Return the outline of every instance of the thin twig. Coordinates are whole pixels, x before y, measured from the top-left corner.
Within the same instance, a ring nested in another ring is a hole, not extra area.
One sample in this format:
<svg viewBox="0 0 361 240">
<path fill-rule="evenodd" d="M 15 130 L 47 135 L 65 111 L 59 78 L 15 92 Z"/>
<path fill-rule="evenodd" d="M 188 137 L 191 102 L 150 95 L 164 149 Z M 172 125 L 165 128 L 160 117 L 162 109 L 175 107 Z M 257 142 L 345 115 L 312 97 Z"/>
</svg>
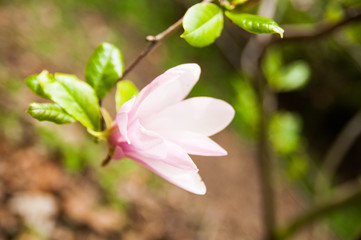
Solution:
<svg viewBox="0 0 361 240">
<path fill-rule="evenodd" d="M 144 51 L 140 53 L 140 54 L 125 70 L 122 76 L 118 81 L 120 81 L 124 79 L 143 59 L 157 46 L 166 38 L 172 33 L 182 26 L 182 23 L 183 17 L 182 17 L 164 31 L 160 33 L 155 36 L 147 36 L 146 39 L 149 43 L 149 44 Z M 214 0 L 204 0 L 200 3 L 206 3 L 211 2 Z"/>
<path fill-rule="evenodd" d="M 333 24 L 329 23 L 323 22 L 307 27 L 299 25 L 298 27 L 294 25 L 290 26 L 284 26 L 285 32 L 283 39 L 278 39 L 274 38 L 272 42 L 273 43 L 277 42 L 294 41 L 312 40 L 324 37 L 330 34 L 344 26 L 351 23 L 356 22 L 361 20 L 361 8 L 357 8 L 353 9 L 349 9 L 346 15 L 343 19 L 338 22 Z"/>
<path fill-rule="evenodd" d="M 328 177 L 333 177 L 335 172 L 337 169 L 343 158 L 357 138 L 361 135 L 361 111 L 358 111 L 355 115 L 344 127 L 330 147 L 329 150 L 325 156 L 324 160 L 321 167 L 321 171 L 324 171 Z M 316 183 L 320 184 L 321 180 L 320 181 L 321 176 L 316 179 Z"/>
<path fill-rule="evenodd" d="M 147 36 L 146 39 L 149 43 L 150 42 L 148 46 L 125 70 L 122 76 L 118 81 L 119 81 L 125 78 L 145 57 L 160 43 L 173 32 L 179 28 L 182 24 L 182 19 L 184 18 L 182 18 L 161 33 L 155 36 Z"/>
<path fill-rule="evenodd" d="M 110 154 L 108 154 L 106 158 L 102 161 L 101 166 L 104 167 L 107 165 L 108 165 L 112 158 Z"/>
<path fill-rule="evenodd" d="M 309 41 L 325 37 L 331 34 L 335 31 L 348 24 L 356 22 L 361 21 L 361 8 L 357 8 L 355 9 L 349 9 L 346 15 L 343 19 L 338 22 L 333 24 L 324 22 L 319 23 L 305 26 L 306 25 L 299 25 L 295 24 L 286 26 L 285 25 L 281 26 L 285 29 L 284 38 L 279 38 L 273 35 L 271 40 L 267 42 L 267 45 L 282 44 L 287 42 L 304 41 Z M 266 52 L 267 47 L 263 48 L 261 53 L 262 59 Z"/>
<path fill-rule="evenodd" d="M 354 185 L 357 185 L 353 187 L 352 190 L 347 193 L 343 192 L 334 197 L 330 198 L 323 202 L 319 202 L 318 204 L 294 219 L 287 227 L 278 232 L 277 237 L 278 240 L 284 240 L 289 239 L 296 233 L 303 228 L 312 223 L 327 216 L 332 213 L 344 207 L 354 203 L 361 199 L 361 189 L 358 183 Z"/>
<path fill-rule="evenodd" d="M 258 166 L 260 174 L 262 187 L 263 219 L 265 230 L 264 240 L 271 240 L 275 239 L 274 236 L 276 224 L 275 189 L 273 175 L 274 170 L 273 161 L 274 157 L 271 148 L 268 136 L 268 130 L 270 118 L 274 111 L 274 107 L 275 97 L 268 87 L 260 68 L 260 73 L 256 76 L 258 97 L 260 105 L 259 133 L 258 140 Z"/>
<path fill-rule="evenodd" d="M 315 192 L 318 194 L 314 197 L 316 202 L 323 198 L 325 192 L 330 186 L 330 184 L 334 177 L 336 172 L 344 157 L 352 146 L 356 140 L 361 134 L 361 109 L 348 121 L 333 142 L 325 155 L 324 159 L 315 179 Z"/>
</svg>

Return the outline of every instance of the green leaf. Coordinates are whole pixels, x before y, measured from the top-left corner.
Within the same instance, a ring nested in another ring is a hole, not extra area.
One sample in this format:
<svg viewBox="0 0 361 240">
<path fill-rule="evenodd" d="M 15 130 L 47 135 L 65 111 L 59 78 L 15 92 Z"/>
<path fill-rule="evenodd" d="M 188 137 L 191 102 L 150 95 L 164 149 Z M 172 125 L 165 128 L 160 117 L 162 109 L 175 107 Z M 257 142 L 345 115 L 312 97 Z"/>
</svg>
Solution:
<svg viewBox="0 0 361 240">
<path fill-rule="evenodd" d="M 111 89 L 119 78 L 122 76 L 123 70 L 123 60 L 121 52 L 118 48 L 111 44 L 107 43 L 103 43 L 97 47 L 90 58 L 86 67 L 85 76 L 86 82 L 94 88 L 98 99 L 102 99 Z"/>
<path fill-rule="evenodd" d="M 40 84 L 40 78 L 47 74 L 48 73 L 47 71 L 43 71 L 42 73 L 34 75 L 32 75 L 25 79 L 25 82 L 29 89 L 36 94 L 46 99 L 50 99 L 49 96 L 46 95 L 42 88 Z"/>
<path fill-rule="evenodd" d="M 122 80 L 124 81 L 120 81 L 117 85 L 116 96 L 115 94 L 116 102 L 116 110 L 119 111 L 120 107 L 127 101 L 131 99 L 134 95 L 137 95 L 139 91 L 135 85 L 130 81 L 126 80 Z"/>
<path fill-rule="evenodd" d="M 67 112 L 73 117 L 82 123 L 86 127 L 96 131 L 100 130 L 100 109 L 98 99 L 95 94 L 94 89 L 90 87 L 87 83 L 80 81 L 76 76 L 67 74 L 61 74 L 59 73 L 54 75 L 49 74 L 45 77 L 40 79 L 40 83 L 45 93 L 50 96 L 53 101 L 61 106 Z"/>
<path fill-rule="evenodd" d="M 241 13 L 237 13 L 226 11 L 225 13 L 227 17 L 240 27 L 247 31 L 251 33 L 258 34 L 265 34 L 278 33 L 283 39 L 283 35 L 284 31 L 274 20 L 260 16 L 251 14 Z"/>
<path fill-rule="evenodd" d="M 57 124 L 63 124 L 75 122 L 76 120 L 61 108 L 58 104 L 48 103 L 31 103 L 27 111 L 31 116 L 40 121 L 48 121 L 53 122 Z"/>
<path fill-rule="evenodd" d="M 185 14 L 183 21 L 183 27 L 185 31 L 181 36 L 183 38 L 192 46 L 197 47 L 204 47 L 213 43 L 215 39 L 219 37 L 223 28 L 223 14 L 221 8 L 214 4 L 210 3 L 199 3 L 189 8 Z"/>
</svg>

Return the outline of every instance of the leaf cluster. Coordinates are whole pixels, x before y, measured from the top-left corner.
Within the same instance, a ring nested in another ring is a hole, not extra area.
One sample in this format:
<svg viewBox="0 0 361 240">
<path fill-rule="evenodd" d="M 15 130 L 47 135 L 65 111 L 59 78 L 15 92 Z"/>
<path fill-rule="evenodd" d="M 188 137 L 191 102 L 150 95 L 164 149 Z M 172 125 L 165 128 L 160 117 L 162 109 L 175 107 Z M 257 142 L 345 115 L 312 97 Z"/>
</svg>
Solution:
<svg viewBox="0 0 361 240">
<path fill-rule="evenodd" d="M 95 49 L 88 62 L 85 71 L 85 81 L 81 81 L 74 75 L 59 73 L 51 74 L 46 71 L 28 77 L 25 81 L 29 89 L 39 96 L 52 101 L 52 103 L 31 103 L 27 112 L 38 121 L 49 121 L 58 124 L 64 124 L 78 121 L 92 133 L 102 131 L 101 127 L 102 115 L 100 105 L 101 100 L 113 87 L 122 76 L 124 70 L 124 66 L 121 51 L 113 45 L 108 43 L 103 43 Z M 116 97 L 117 108 L 119 109 L 121 105 L 137 93 L 136 87 L 129 81 L 119 82 Z"/>
<path fill-rule="evenodd" d="M 234 1 L 234 3 L 227 4 L 223 4 L 224 10 L 216 4 L 210 3 L 202 3 L 196 4 L 187 10 L 184 17 L 183 22 L 184 33 L 180 36 L 183 38 L 192 46 L 197 47 L 204 47 L 211 44 L 220 36 L 223 29 L 223 24 L 224 20 L 223 13 L 234 23 L 243 29 L 251 33 L 258 34 L 265 34 L 278 33 L 282 39 L 284 31 L 274 20 L 253 14 L 244 13 L 233 10 L 234 8 L 232 4 L 241 4 L 247 1 Z"/>
</svg>

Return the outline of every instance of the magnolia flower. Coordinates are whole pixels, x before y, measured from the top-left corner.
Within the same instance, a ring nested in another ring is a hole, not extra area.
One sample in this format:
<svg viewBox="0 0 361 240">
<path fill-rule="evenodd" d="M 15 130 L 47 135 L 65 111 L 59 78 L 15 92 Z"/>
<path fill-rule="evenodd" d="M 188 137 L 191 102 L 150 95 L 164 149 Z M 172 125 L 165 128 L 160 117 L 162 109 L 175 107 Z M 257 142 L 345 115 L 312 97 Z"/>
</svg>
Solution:
<svg viewBox="0 0 361 240">
<path fill-rule="evenodd" d="M 117 114 L 109 140 L 110 145 L 114 147 L 115 151 L 112 157 L 116 159 L 127 157 L 136 161 L 170 182 L 188 191 L 198 194 L 206 194 L 206 187 L 198 173 L 198 168 L 188 154 L 208 156 L 224 156 L 228 153 L 209 137 L 224 129 L 232 121 L 235 112 L 231 105 L 221 100 L 209 97 L 195 97 L 184 100 L 198 80 L 200 75 L 200 67 L 196 64 L 183 64 L 168 70 L 153 81 L 140 91 L 139 95 L 124 103 Z"/>
</svg>

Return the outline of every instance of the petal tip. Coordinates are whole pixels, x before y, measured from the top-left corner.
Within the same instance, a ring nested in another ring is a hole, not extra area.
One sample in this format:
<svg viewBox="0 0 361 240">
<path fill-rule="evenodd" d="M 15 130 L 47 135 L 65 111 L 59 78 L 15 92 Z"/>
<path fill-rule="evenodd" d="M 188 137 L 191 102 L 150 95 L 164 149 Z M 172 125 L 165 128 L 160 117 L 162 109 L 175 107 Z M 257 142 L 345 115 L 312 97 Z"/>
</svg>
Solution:
<svg viewBox="0 0 361 240">
<path fill-rule="evenodd" d="M 199 195 L 205 195 L 207 191 L 206 185 L 204 183 L 202 179 L 201 182 L 201 187 L 192 193 Z"/>
<path fill-rule="evenodd" d="M 169 70 L 181 70 L 189 72 L 192 72 L 197 79 L 198 79 L 201 73 L 201 69 L 199 65 L 196 63 L 186 63 L 177 66 Z"/>
</svg>

